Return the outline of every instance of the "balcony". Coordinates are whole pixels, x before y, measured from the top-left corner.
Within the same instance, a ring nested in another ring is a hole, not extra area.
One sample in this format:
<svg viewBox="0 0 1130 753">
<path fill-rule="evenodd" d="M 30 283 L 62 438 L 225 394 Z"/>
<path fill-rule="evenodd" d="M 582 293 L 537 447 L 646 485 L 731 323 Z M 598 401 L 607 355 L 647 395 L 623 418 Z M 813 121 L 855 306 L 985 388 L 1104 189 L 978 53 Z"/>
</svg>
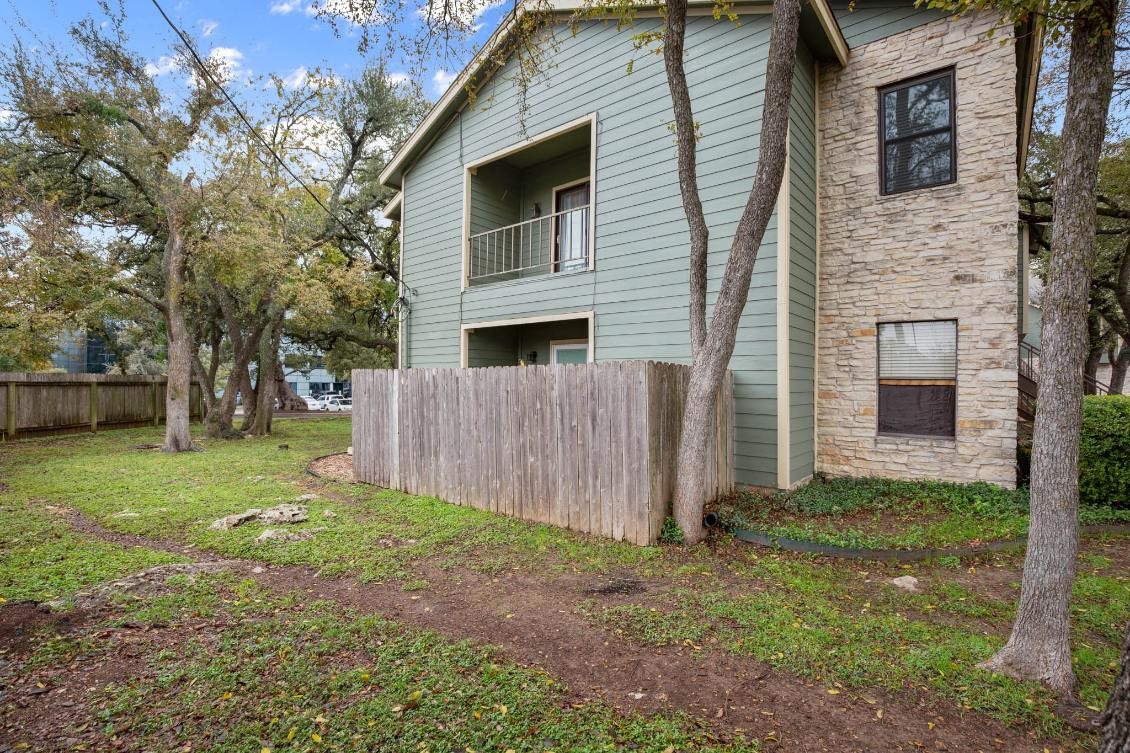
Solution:
<svg viewBox="0 0 1130 753">
<path fill-rule="evenodd" d="M 593 188 L 591 178 L 592 156 L 591 122 L 587 119 L 561 131 L 527 141 L 514 149 L 467 167 L 466 183 L 468 199 L 465 227 L 466 285 L 472 287 L 505 281 L 590 269 L 592 249 Z"/>
</svg>

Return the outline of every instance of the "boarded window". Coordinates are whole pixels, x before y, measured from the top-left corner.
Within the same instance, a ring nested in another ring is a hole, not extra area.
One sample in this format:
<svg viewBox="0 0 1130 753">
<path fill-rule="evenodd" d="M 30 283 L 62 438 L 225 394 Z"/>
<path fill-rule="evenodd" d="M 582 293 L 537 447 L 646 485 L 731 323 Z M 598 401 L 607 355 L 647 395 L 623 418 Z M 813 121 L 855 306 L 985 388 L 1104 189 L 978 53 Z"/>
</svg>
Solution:
<svg viewBox="0 0 1130 753">
<path fill-rule="evenodd" d="M 878 325 L 879 365 L 879 402 L 878 431 L 882 434 L 901 434 L 935 436 L 955 436 L 957 325 L 956 320 L 934 321 L 883 323 Z"/>
<path fill-rule="evenodd" d="M 880 90 L 880 119 L 882 193 L 889 194 L 953 182 L 956 174 L 954 111 L 954 73 L 950 70 L 885 87 Z"/>
</svg>

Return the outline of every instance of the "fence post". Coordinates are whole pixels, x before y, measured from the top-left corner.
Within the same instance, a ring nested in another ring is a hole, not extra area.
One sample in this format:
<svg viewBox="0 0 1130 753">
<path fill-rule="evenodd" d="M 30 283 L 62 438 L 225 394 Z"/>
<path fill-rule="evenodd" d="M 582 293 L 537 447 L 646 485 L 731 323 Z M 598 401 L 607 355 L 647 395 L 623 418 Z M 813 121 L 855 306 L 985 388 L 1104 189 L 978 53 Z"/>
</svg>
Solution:
<svg viewBox="0 0 1130 753">
<path fill-rule="evenodd" d="M 11 440 L 16 438 L 16 382 L 8 382 L 6 386 L 6 412 L 5 435 L 6 440 Z"/>
<path fill-rule="evenodd" d="M 159 402 L 159 393 L 158 382 L 154 381 L 151 385 L 153 416 L 153 426 L 155 427 L 159 426 L 160 421 Z"/>
<path fill-rule="evenodd" d="M 89 408 L 91 432 L 96 434 L 98 420 L 99 398 L 98 382 L 92 381 L 89 385 Z"/>
</svg>

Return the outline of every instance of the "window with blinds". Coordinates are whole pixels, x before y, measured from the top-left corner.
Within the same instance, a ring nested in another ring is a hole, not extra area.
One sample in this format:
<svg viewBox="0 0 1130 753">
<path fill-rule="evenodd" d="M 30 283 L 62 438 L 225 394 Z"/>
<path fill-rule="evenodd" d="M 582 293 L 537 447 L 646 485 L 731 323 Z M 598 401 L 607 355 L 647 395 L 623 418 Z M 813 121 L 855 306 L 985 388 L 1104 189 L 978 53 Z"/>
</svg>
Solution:
<svg viewBox="0 0 1130 753">
<path fill-rule="evenodd" d="M 880 434 L 901 434 L 935 436 L 955 436 L 957 355 L 957 322 L 952 320 L 884 323 L 878 325 L 879 376 L 878 429 Z"/>
<path fill-rule="evenodd" d="M 956 174 L 954 71 L 948 70 L 888 86 L 880 90 L 881 181 L 883 194 L 890 194 L 954 182 Z"/>
</svg>

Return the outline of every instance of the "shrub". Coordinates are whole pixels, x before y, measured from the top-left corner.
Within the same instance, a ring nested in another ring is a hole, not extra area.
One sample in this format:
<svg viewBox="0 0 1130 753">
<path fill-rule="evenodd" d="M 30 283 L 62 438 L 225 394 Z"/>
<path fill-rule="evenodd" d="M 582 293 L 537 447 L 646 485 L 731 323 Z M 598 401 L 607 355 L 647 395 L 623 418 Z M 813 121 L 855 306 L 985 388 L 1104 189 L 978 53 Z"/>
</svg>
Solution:
<svg viewBox="0 0 1130 753">
<path fill-rule="evenodd" d="M 675 518 L 668 515 L 665 519 L 659 535 L 659 541 L 662 543 L 680 545 L 684 543 L 684 535 Z"/>
<path fill-rule="evenodd" d="M 1120 395 L 1104 396 L 1087 396 L 1084 400 L 1080 453 L 1080 501 L 1082 505 L 1110 506 L 1130 509 L 1130 396 Z"/>
</svg>

